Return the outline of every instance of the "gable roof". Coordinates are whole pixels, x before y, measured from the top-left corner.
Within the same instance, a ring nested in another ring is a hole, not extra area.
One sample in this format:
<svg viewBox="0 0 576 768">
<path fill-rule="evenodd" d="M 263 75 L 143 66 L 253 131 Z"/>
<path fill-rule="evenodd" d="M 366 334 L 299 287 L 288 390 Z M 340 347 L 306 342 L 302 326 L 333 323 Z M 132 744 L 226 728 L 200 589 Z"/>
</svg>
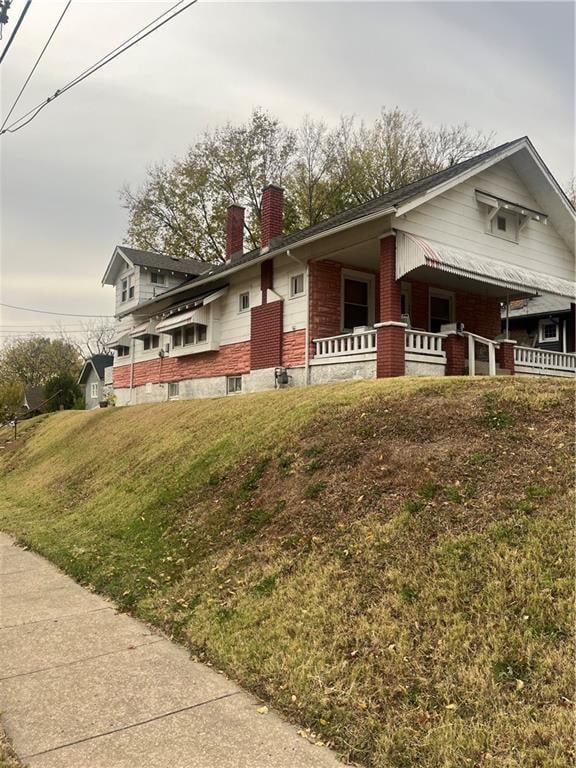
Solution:
<svg viewBox="0 0 576 768">
<path fill-rule="evenodd" d="M 84 383 L 86 378 L 86 374 L 92 370 L 96 373 L 100 380 L 104 380 L 104 372 L 105 368 L 112 366 L 114 359 L 112 355 L 102 354 L 97 354 L 87 359 L 79 375 L 78 382 L 80 384 Z"/>
<path fill-rule="evenodd" d="M 22 405 L 29 412 L 40 411 L 46 402 L 45 394 L 45 390 L 43 386 L 26 386 Z"/>
<path fill-rule="evenodd" d="M 314 240 L 386 215 L 399 215 L 420 205 L 439 194 L 496 163 L 523 150 L 527 152 L 534 164 L 545 178 L 548 185 L 546 202 L 555 204 L 555 211 L 573 226 L 576 213 L 571 203 L 535 149 L 528 137 L 524 136 L 511 142 L 507 142 L 480 154 L 359 205 L 332 216 L 324 221 L 288 235 L 274 238 L 268 247 L 255 249 L 235 258 L 233 262 L 228 262 L 217 265 L 203 265 L 206 269 L 201 274 L 191 277 L 180 285 L 162 293 L 160 298 L 165 299 L 241 270 L 247 265 L 255 264 L 281 254 L 292 247 L 300 247 Z M 572 242 L 573 232 L 568 225 L 562 228 L 566 241 Z M 153 304 L 155 300 L 150 300 L 147 305 Z"/>
<path fill-rule="evenodd" d="M 133 266 L 141 266 L 147 269 L 162 270 L 180 274 L 184 277 L 196 277 L 207 271 L 212 266 L 193 258 L 179 258 L 160 253 L 132 248 L 124 245 L 120 245 L 116 247 L 102 279 L 102 284 L 113 284 L 114 267 L 120 259 Z"/>
</svg>

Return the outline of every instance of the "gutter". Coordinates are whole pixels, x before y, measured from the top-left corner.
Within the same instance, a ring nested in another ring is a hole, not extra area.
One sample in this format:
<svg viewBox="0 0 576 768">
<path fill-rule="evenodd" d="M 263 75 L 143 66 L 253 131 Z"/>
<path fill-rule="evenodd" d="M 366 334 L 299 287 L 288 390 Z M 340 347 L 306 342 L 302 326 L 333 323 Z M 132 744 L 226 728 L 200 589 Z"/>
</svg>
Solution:
<svg viewBox="0 0 576 768">
<path fill-rule="evenodd" d="M 396 207 L 392 206 L 379 211 L 350 221 L 340 225 L 278 248 L 269 250 L 265 252 L 261 251 L 260 255 L 248 261 L 235 265 L 231 265 L 229 268 L 204 277 L 198 278 L 188 285 L 178 287 L 159 295 L 158 299 L 170 298 L 195 288 L 209 283 L 220 278 L 225 278 L 240 271 L 249 266 L 257 265 L 269 259 L 286 253 L 293 248 L 300 248 L 321 239 L 347 230 L 370 221 L 396 213 Z M 134 311 L 128 311 L 123 314 L 119 314 L 118 317 L 123 317 L 130 314 L 134 314 Z M 145 306 L 141 304 L 137 308 L 140 312 Z"/>
</svg>

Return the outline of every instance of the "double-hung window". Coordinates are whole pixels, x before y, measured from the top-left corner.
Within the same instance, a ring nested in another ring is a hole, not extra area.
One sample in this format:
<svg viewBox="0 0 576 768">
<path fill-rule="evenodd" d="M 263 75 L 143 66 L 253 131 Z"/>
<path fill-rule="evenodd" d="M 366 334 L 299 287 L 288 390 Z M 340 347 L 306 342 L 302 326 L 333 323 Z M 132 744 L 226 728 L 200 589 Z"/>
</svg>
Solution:
<svg viewBox="0 0 576 768">
<path fill-rule="evenodd" d="M 247 312 L 250 308 L 250 292 L 244 292 L 239 294 L 239 312 Z"/>
<path fill-rule="evenodd" d="M 97 399 L 99 395 L 99 387 L 97 382 L 92 382 L 90 388 L 90 395 L 91 399 Z"/>
<path fill-rule="evenodd" d="M 134 298 L 134 286 L 132 280 L 132 275 L 129 275 L 121 280 L 121 302 L 125 302 L 130 299 Z"/>
<path fill-rule="evenodd" d="M 290 298 L 293 298 L 304 295 L 304 273 L 300 273 L 291 276 L 290 279 L 290 293 L 289 291 Z"/>
</svg>

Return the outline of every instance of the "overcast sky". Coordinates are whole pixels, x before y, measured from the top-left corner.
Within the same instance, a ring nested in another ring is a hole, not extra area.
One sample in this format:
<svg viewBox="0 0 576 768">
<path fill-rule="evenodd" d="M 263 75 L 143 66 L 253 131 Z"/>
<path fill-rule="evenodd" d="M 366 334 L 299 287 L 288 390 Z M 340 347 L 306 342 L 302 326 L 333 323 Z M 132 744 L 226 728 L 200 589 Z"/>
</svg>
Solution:
<svg viewBox="0 0 576 768">
<path fill-rule="evenodd" d="M 22 131 L 0 137 L 1 225 L 1 302 L 69 313 L 106 314 L 113 310 L 112 289 L 99 284 L 115 245 L 122 241 L 127 221 L 117 193 L 124 182 L 137 186 L 151 163 L 181 155 L 205 128 L 230 120 L 245 120 L 256 105 L 266 108 L 293 127 L 307 114 L 333 122 L 344 112 L 373 120 L 383 104 L 417 111 L 429 125 L 465 122 L 485 132 L 495 131 L 497 144 L 528 134 L 561 184 L 574 173 L 574 4 L 570 2 L 337 2 L 229 2 L 202 0 L 127 53 L 50 105 Z M 163 2 L 74 0 L 14 115 L 22 115 L 172 4 Z M 5 115 L 65 4 L 65 0 L 35 0 L 0 70 L 2 110 Z M 1 308 L 1 339 L 8 333 L 54 328 L 57 318 Z M 25 2 L 13 0 L 10 23 L 5 29 L 3 46 Z M 77 330 L 80 320 L 63 319 L 64 326 Z"/>
</svg>

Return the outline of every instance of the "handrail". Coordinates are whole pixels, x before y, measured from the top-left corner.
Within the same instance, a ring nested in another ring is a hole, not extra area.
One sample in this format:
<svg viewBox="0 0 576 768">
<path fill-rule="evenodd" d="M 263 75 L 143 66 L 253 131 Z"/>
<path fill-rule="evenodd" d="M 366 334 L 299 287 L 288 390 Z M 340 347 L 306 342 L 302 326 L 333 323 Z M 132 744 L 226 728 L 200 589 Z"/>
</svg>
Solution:
<svg viewBox="0 0 576 768">
<path fill-rule="evenodd" d="M 499 342 L 464 330 L 463 335 L 468 337 L 468 375 L 473 377 L 476 373 L 475 346 L 476 342 L 483 344 L 488 347 L 488 376 L 496 376 L 496 349 L 499 349 Z"/>
</svg>

